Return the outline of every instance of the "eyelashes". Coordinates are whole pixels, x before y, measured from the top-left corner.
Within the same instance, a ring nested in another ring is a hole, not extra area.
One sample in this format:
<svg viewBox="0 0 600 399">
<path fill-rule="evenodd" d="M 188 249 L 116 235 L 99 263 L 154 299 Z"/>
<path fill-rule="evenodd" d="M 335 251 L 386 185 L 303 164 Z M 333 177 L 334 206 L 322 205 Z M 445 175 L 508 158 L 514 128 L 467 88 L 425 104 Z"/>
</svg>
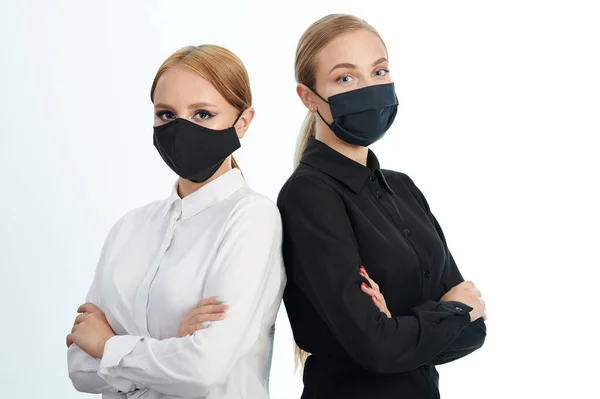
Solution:
<svg viewBox="0 0 600 399">
<path fill-rule="evenodd" d="M 205 110 L 198 110 L 193 114 L 192 119 L 203 121 L 210 119 L 216 115 L 215 113 Z M 165 110 L 156 112 L 156 116 L 162 121 L 170 121 L 176 119 L 176 117 L 173 112 Z"/>
<path fill-rule="evenodd" d="M 356 79 L 352 76 L 348 74 L 344 74 L 339 76 L 336 80 L 338 82 L 343 84 L 352 82 L 352 81 Z M 379 77 L 383 77 L 387 76 L 390 72 L 389 69 L 383 68 L 379 68 L 381 69 L 377 69 L 374 73 L 374 76 Z"/>
<path fill-rule="evenodd" d="M 160 112 L 156 112 L 156 116 L 162 121 L 168 121 L 174 119 L 174 116 L 172 112 L 168 111 L 158 111 Z"/>
</svg>

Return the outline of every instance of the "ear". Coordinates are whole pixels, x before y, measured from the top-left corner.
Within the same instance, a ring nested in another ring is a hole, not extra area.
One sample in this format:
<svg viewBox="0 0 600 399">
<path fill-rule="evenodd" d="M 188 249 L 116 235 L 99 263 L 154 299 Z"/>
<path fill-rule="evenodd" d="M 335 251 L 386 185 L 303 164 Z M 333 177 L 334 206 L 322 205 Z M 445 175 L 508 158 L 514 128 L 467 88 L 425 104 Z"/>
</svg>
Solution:
<svg viewBox="0 0 600 399">
<path fill-rule="evenodd" d="M 243 138 L 250 125 L 254 117 L 255 112 L 254 108 L 251 107 L 244 110 L 235 125 L 236 132 L 239 139 Z"/>
<path fill-rule="evenodd" d="M 296 89 L 298 95 L 305 106 L 310 112 L 316 112 L 318 109 L 318 104 L 316 101 L 316 97 L 314 93 L 305 85 L 299 82 Z"/>
</svg>

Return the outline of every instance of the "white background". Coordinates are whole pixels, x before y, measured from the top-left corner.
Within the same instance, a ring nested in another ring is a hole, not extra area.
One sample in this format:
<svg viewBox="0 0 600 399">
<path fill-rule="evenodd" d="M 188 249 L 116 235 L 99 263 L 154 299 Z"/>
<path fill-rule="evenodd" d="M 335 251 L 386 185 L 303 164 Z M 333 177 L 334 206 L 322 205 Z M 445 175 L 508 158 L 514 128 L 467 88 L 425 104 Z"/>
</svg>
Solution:
<svg viewBox="0 0 600 399">
<path fill-rule="evenodd" d="M 598 143 L 600 124 L 600 11 L 596 1 L 286 1 L 18 1 L 2 1 L 0 8 L 0 156 L 2 191 L 0 212 L 0 398 L 84 398 L 71 387 L 67 374 L 65 336 L 90 284 L 99 250 L 110 226 L 129 209 L 168 196 L 174 177 L 152 146 L 152 108 L 148 94 L 156 70 L 166 57 L 184 45 L 214 43 L 229 48 L 245 62 L 250 74 L 257 116 L 236 155 L 251 186 L 274 199 L 292 169 L 293 146 L 305 111 L 295 93 L 293 64 L 296 41 L 312 21 L 332 12 L 356 13 L 377 28 L 387 44 L 400 104 L 398 118 L 387 136 L 373 147 L 384 167 L 408 173 L 422 189 L 440 222 L 463 275 L 479 285 L 488 304 L 488 338 L 484 348 L 464 360 L 440 367 L 442 398 L 542 398 L 591 397 L 597 393 L 598 325 L 599 244 Z M 283 306 L 278 319 L 271 385 L 273 399 L 300 398 L 301 379 L 293 374 L 292 336 Z"/>
</svg>

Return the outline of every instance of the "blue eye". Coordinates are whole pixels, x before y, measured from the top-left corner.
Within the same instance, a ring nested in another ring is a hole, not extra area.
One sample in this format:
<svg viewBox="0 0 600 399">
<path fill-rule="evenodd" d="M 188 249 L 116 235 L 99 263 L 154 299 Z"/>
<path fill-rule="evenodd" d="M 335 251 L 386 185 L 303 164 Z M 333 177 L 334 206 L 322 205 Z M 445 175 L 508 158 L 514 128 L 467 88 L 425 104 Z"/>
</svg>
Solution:
<svg viewBox="0 0 600 399">
<path fill-rule="evenodd" d="M 380 69 L 375 72 L 375 76 L 382 77 L 386 76 L 389 72 L 389 70 L 385 69 Z"/>
<path fill-rule="evenodd" d="M 156 116 L 162 121 L 169 121 L 175 119 L 173 113 L 169 111 L 160 111 L 156 113 Z"/>
<path fill-rule="evenodd" d="M 352 81 L 354 79 L 350 76 L 348 75 L 344 75 L 339 78 L 338 77 L 338 82 L 343 83 L 348 83 Z"/>
</svg>

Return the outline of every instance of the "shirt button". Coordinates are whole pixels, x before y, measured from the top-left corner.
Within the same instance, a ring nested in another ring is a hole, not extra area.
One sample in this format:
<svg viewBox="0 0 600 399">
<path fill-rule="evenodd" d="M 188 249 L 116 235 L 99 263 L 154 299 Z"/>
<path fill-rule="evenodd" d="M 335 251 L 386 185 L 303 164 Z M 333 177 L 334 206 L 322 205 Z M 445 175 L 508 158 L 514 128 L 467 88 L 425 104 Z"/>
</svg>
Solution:
<svg viewBox="0 0 600 399">
<path fill-rule="evenodd" d="M 403 234 L 407 237 L 411 235 L 411 230 L 407 228 L 408 229 L 404 229 L 403 232 Z"/>
<path fill-rule="evenodd" d="M 431 275 L 430 271 L 424 271 L 423 275 L 425 278 L 429 278 Z"/>
<path fill-rule="evenodd" d="M 369 179 L 371 182 L 375 182 L 376 181 L 376 177 L 373 175 L 372 174 L 369 178 Z"/>
<path fill-rule="evenodd" d="M 377 198 L 381 199 L 383 196 L 383 195 L 381 191 L 377 191 L 376 194 Z"/>
<path fill-rule="evenodd" d="M 459 312 L 463 312 L 463 309 L 460 307 L 456 306 L 455 309 L 455 311 Z"/>
</svg>

